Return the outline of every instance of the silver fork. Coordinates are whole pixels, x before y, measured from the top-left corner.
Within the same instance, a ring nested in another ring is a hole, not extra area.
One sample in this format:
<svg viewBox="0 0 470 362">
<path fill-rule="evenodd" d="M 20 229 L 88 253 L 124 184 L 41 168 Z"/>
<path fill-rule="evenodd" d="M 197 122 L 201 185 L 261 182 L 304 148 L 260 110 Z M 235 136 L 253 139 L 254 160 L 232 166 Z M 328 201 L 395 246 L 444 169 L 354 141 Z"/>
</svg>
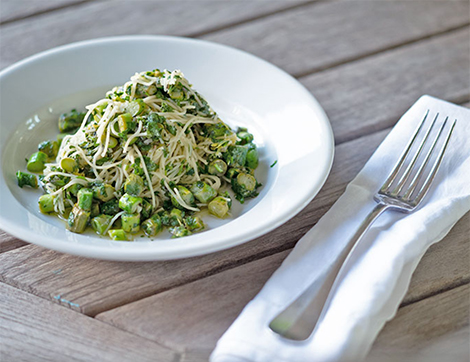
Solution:
<svg viewBox="0 0 470 362">
<path fill-rule="evenodd" d="M 410 150 L 418 144 L 417 139 L 422 130 L 429 114 L 428 110 L 414 133 L 395 167 L 383 185 L 373 199 L 378 203 L 361 224 L 356 232 L 346 246 L 343 252 L 324 278 L 313 283 L 293 302 L 272 320 L 269 326 L 271 330 L 285 338 L 300 341 L 309 337 L 322 319 L 335 292 L 347 263 L 359 241 L 379 215 L 388 209 L 406 213 L 410 213 L 418 207 L 428 191 L 441 163 L 457 120 L 454 120 L 443 141 L 439 151 L 435 151 L 436 147 L 444 132 L 448 120 L 447 116 L 429 147 L 431 132 L 439 116 L 438 112 L 424 134 L 424 136 L 413 155 Z M 426 168 L 433 157 L 435 158 L 434 163 L 430 168 Z M 411 158 L 408 165 L 405 165 L 409 155 Z M 427 153 L 422 151 L 429 146 Z"/>
</svg>

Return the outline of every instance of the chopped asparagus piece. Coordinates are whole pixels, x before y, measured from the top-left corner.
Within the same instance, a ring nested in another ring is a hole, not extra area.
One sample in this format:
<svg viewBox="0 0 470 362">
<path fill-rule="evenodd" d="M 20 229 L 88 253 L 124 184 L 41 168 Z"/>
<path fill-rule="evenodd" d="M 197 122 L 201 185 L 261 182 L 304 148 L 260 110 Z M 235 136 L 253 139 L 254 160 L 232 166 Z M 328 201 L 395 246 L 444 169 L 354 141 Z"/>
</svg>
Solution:
<svg viewBox="0 0 470 362">
<path fill-rule="evenodd" d="M 53 196 L 49 194 L 46 194 L 39 197 L 39 199 L 38 204 L 39 202 L 39 208 L 42 213 L 49 213 L 54 211 L 54 209 Z"/>
<path fill-rule="evenodd" d="M 23 189 L 23 186 L 29 186 L 33 188 L 38 188 L 38 181 L 36 176 L 28 173 L 20 172 L 22 171 L 17 171 L 16 175 L 17 179 L 18 186 Z"/>
<path fill-rule="evenodd" d="M 39 151 L 34 153 L 33 153 L 28 161 L 27 166 L 28 171 L 33 172 L 41 172 L 44 170 L 46 161 L 47 161 L 47 155 L 44 153 Z"/>
</svg>

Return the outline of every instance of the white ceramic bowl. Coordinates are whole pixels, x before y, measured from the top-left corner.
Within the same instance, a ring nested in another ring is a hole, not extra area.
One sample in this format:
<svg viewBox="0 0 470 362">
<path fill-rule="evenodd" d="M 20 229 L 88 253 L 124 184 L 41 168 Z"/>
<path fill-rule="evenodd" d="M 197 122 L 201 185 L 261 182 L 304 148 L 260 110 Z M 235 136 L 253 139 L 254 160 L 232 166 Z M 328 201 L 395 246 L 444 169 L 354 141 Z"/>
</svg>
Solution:
<svg viewBox="0 0 470 362">
<path fill-rule="evenodd" d="M 333 160 L 334 142 L 330 124 L 322 108 L 309 92 L 293 78 L 278 68 L 252 55 L 229 47 L 203 41 L 163 36 L 126 36 L 85 41 L 53 49 L 33 56 L 15 64 L 0 73 L 0 203 L 0 228 L 26 241 L 63 252 L 102 259 L 135 261 L 172 259 L 200 255 L 232 247 L 267 233 L 293 217 L 311 201 L 326 180 Z M 41 191 L 17 187 L 15 175 L 16 171 L 25 169 L 25 159 L 37 150 L 38 142 L 57 136 L 57 115 L 74 107 L 80 108 L 104 96 L 105 90 L 124 83 L 133 73 L 153 69 L 180 69 L 224 121 L 233 126 L 247 126 L 254 135 L 260 152 L 260 164 L 256 174 L 263 184 L 259 196 L 241 205 L 235 200 L 231 218 L 223 220 L 204 215 L 208 230 L 182 239 L 170 239 L 167 233 L 152 241 L 137 237 L 135 242 L 112 241 L 90 233 L 81 235 L 66 231 L 64 222 L 55 217 L 41 214 L 38 209 L 37 201 Z M 269 166 L 277 160 L 276 166 Z"/>
</svg>

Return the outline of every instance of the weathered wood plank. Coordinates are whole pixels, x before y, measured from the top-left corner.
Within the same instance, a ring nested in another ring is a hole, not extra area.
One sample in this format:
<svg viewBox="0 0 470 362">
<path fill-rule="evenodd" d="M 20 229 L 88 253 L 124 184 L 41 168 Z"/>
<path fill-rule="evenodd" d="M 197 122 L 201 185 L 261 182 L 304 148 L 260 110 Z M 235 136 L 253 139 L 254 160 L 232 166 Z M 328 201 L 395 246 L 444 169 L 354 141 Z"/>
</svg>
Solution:
<svg viewBox="0 0 470 362">
<path fill-rule="evenodd" d="M 211 1 L 205 0 L 196 2 L 178 1 L 171 2 L 149 1 L 139 1 L 119 2 L 119 6 L 115 6 L 112 2 L 91 2 L 69 9 L 64 9 L 5 25 L 1 27 L 2 37 L 0 63 L 0 69 L 32 54 L 57 46 L 77 41 L 106 36 L 137 34 L 160 34 L 189 36 L 253 19 L 301 4 L 310 2 L 312 0 L 268 1 L 257 1 L 253 2 L 239 1 Z"/>
<path fill-rule="evenodd" d="M 425 4 L 416 1 L 404 2 L 375 2 L 365 1 L 341 2 L 336 1 L 293 10 L 286 13 L 279 14 L 204 36 L 204 39 L 226 44 L 242 49 L 259 56 L 275 64 L 296 76 L 319 70 L 405 43 L 462 26 L 470 23 L 468 2 L 430 2 Z"/>
<path fill-rule="evenodd" d="M 422 95 L 427 94 L 454 102 L 463 102 L 470 100 L 470 32 L 468 28 L 410 45 L 302 78 L 301 82 L 315 95 L 326 111 L 331 121 L 337 143 L 392 126 L 401 115 L 409 108 L 411 103 Z"/>
<path fill-rule="evenodd" d="M 83 2 L 83 0 L 40 0 L 42 1 L 34 0 L 2 0 L 0 3 L 0 23 L 9 22 L 36 14 L 64 7 L 70 5 Z"/>
<path fill-rule="evenodd" d="M 159 294 L 125 306 L 97 315 L 96 318 L 138 335 L 143 335 L 170 348 L 181 352 L 189 350 L 209 351 L 215 347 L 215 343 L 241 312 L 244 307 L 259 291 L 271 274 L 276 270 L 287 255 L 288 251 L 279 253 L 174 289 Z"/>
<path fill-rule="evenodd" d="M 421 261 L 412 278 L 409 289 L 404 299 L 403 303 L 406 305 L 446 289 L 450 289 L 463 284 L 470 282 L 470 213 L 467 213 L 453 228 L 446 237 L 440 242 L 431 246 Z"/>
<path fill-rule="evenodd" d="M 0 360 L 5 361 L 105 361 L 154 361 L 169 362 L 178 360 L 175 353 L 151 341 L 131 334 L 94 319 L 90 318 L 6 285 L 0 283 Z"/>
<path fill-rule="evenodd" d="M 194 349 L 209 351 L 214 347 L 216 342 L 245 306 L 258 292 L 272 273 L 276 270 L 289 252 L 285 251 L 244 265 L 144 299 L 100 314 L 96 318 L 107 322 L 120 328 L 151 339 L 177 350 Z M 468 244 L 470 232 L 470 212 L 457 224 L 447 237 L 426 253 L 413 276 L 410 288 L 404 299 L 404 303 L 410 303 L 437 293 L 447 286 L 454 285 L 461 285 L 470 281 L 470 272 L 468 267 L 470 259 Z M 423 314 L 422 319 L 430 319 L 433 315 Z"/>
<path fill-rule="evenodd" d="M 402 308 L 398 312 L 395 318 L 386 324 L 374 344 L 369 356 L 371 361 L 443 361 L 447 360 L 458 361 L 469 361 L 468 336 L 470 292 L 469 284 L 462 286 Z M 442 348 L 450 344 L 452 349 Z"/>
<path fill-rule="evenodd" d="M 63 304 L 89 315 L 95 314 L 133 301 L 176 286 L 263 256 L 291 248 L 295 243 L 319 218 L 339 196 L 347 183 L 353 178 L 387 133 L 383 132 L 366 138 L 337 147 L 336 158 L 331 175 L 324 188 L 310 205 L 298 215 L 283 226 L 264 236 L 241 246 L 217 253 L 200 257 L 166 262 L 130 263 L 100 261 L 63 254 L 32 245 L 0 254 L 0 280 L 24 290 L 54 301 L 54 297 L 60 295 L 74 304 Z"/>
<path fill-rule="evenodd" d="M 1 253 L 18 248 L 22 246 L 27 245 L 27 243 L 7 233 L 0 229 L 0 253 Z"/>
</svg>

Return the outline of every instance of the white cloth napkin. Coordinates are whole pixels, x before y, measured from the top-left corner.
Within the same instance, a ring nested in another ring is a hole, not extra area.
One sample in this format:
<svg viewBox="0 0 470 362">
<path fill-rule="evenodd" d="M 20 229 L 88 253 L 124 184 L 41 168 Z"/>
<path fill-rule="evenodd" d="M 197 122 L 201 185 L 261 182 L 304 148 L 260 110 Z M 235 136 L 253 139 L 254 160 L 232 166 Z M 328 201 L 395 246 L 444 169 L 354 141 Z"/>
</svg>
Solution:
<svg viewBox="0 0 470 362">
<path fill-rule="evenodd" d="M 246 306 L 238 318 L 221 338 L 211 356 L 211 362 L 244 362 L 359 361 L 364 359 L 377 335 L 386 322 L 393 317 L 408 288 L 412 273 L 429 246 L 443 238 L 453 226 L 470 208 L 470 110 L 424 95 L 407 112 L 399 121 L 358 175 L 348 186 L 345 192 L 315 226 L 299 241 L 294 249 L 256 297 Z M 343 249 L 346 242 L 375 204 L 373 196 L 383 183 L 398 159 L 427 109 L 434 115 L 438 112 L 458 121 L 442 164 L 424 204 L 412 214 L 404 214 L 388 210 L 378 218 L 363 238 L 355 252 L 350 268 L 342 280 L 323 320 L 314 334 L 306 342 L 294 343 L 279 337 L 268 329 L 268 325 L 273 318 L 303 292 L 312 281 L 322 277 L 322 273 L 334 262 Z"/>
</svg>

